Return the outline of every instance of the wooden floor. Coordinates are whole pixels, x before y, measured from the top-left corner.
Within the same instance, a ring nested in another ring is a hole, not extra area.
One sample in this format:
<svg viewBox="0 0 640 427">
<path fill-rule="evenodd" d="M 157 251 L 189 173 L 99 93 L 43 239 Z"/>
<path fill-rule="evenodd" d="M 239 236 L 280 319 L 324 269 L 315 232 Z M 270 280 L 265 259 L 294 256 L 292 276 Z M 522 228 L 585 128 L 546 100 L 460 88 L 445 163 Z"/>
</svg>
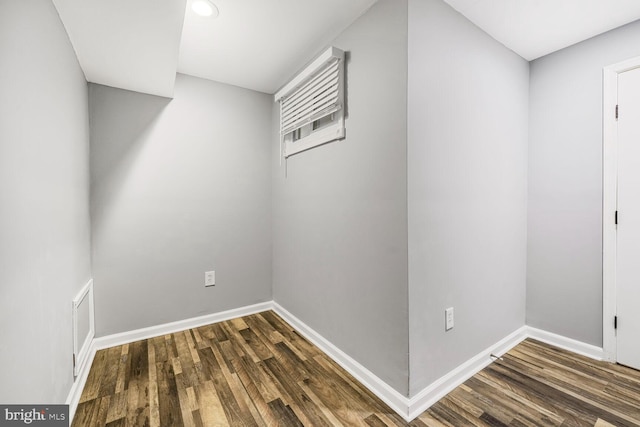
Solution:
<svg viewBox="0 0 640 427">
<path fill-rule="evenodd" d="M 327 426 L 506 426 L 640 426 L 640 373 L 630 369 L 581 357 L 532 340 L 527 340 L 459 387 L 412 422 L 408 424 L 319 350 L 300 336 L 277 315 L 270 311 L 100 351 L 96 354 L 72 426 Z"/>
</svg>

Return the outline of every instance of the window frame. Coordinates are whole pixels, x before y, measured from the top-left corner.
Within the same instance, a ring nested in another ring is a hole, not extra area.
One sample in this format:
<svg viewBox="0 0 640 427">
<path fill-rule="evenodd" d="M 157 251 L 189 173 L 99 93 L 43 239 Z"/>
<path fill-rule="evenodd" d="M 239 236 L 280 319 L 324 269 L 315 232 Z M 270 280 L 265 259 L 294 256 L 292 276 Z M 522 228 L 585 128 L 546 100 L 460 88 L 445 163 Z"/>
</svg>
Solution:
<svg viewBox="0 0 640 427">
<path fill-rule="evenodd" d="M 287 158 L 293 155 L 327 143 L 345 138 L 346 131 L 345 127 L 344 66 L 345 55 L 343 51 L 332 46 L 327 49 L 280 90 L 274 96 L 275 101 L 280 103 L 280 117 L 279 115 L 281 147 L 282 157 Z M 338 68 L 337 103 L 339 109 L 327 115 L 302 125 L 282 135 L 282 105 L 285 98 L 308 83 L 312 78 L 327 68 L 335 60 L 339 61 Z M 313 126 L 329 115 L 333 116 L 331 122 L 313 130 Z M 294 139 L 294 133 L 304 128 L 309 134 L 298 139 Z"/>
</svg>

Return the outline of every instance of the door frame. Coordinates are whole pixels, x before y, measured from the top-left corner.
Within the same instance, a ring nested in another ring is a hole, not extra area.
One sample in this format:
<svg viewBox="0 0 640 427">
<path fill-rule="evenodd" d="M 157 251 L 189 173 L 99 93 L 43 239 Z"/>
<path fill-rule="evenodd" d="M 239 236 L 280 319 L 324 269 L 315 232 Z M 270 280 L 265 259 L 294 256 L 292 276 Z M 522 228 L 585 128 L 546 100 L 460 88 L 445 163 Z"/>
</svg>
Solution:
<svg viewBox="0 0 640 427">
<path fill-rule="evenodd" d="M 640 67 L 640 56 L 638 56 L 603 68 L 603 192 L 602 230 L 603 240 L 603 346 L 604 360 L 612 362 L 617 362 L 617 340 L 614 319 L 616 315 L 617 294 L 616 289 L 616 236 L 615 214 L 617 203 L 617 169 L 618 135 L 617 120 L 615 116 L 618 99 L 618 74 Z"/>
</svg>

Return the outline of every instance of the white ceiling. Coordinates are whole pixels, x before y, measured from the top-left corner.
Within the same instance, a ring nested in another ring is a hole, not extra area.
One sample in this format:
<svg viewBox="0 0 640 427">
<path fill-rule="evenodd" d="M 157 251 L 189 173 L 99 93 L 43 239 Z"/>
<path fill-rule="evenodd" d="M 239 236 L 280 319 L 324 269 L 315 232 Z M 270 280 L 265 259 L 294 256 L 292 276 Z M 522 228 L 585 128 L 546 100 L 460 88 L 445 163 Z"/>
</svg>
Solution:
<svg viewBox="0 0 640 427">
<path fill-rule="evenodd" d="M 173 89 L 178 58 L 178 51 L 185 10 L 185 0 L 53 0 L 75 50 L 80 64 L 88 81 L 121 88 L 168 97 L 173 96 Z"/>
<path fill-rule="evenodd" d="M 376 0 L 213 0 L 221 13 L 217 19 L 204 18 L 192 13 L 190 6 L 192 0 L 188 1 L 178 63 L 179 72 L 273 94 L 299 69 L 314 57 L 320 50 L 368 9 Z"/>
<path fill-rule="evenodd" d="M 213 0 L 221 13 L 217 19 L 199 17 L 191 11 L 191 0 L 53 0 L 71 41 L 88 81 L 135 91 L 168 97 L 172 97 L 176 71 L 272 94 L 330 41 L 378 0 Z"/>
<path fill-rule="evenodd" d="M 88 81 L 161 96 L 172 97 L 176 71 L 272 94 L 330 41 L 378 0 L 213 0 L 220 12 L 219 18 L 201 18 L 191 11 L 191 0 L 53 0 L 68 33 Z M 534 59 L 640 18 L 640 0 L 444 0 L 497 40 L 527 60 Z"/>
<path fill-rule="evenodd" d="M 633 21 L 640 19 L 640 1 L 636 0 L 443 0 L 497 40 L 524 58 L 530 61 Z"/>
</svg>

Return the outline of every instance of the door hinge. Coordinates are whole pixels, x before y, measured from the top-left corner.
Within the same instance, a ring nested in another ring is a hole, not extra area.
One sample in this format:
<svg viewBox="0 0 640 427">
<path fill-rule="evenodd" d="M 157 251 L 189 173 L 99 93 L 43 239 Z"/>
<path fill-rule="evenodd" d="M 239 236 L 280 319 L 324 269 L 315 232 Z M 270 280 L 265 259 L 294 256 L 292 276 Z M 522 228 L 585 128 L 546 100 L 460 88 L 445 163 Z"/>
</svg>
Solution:
<svg viewBox="0 0 640 427">
<path fill-rule="evenodd" d="M 616 120 L 618 119 L 619 115 L 619 105 L 616 105 L 615 108 L 615 116 Z"/>
<path fill-rule="evenodd" d="M 615 217 L 614 219 L 615 225 L 618 225 L 618 211 L 615 211 Z"/>
<path fill-rule="evenodd" d="M 616 316 L 614 316 L 614 329 L 617 329 L 618 325 L 618 317 Z"/>
<path fill-rule="evenodd" d="M 73 354 L 73 366 L 74 370 L 76 366 L 76 356 L 74 352 Z"/>
</svg>

